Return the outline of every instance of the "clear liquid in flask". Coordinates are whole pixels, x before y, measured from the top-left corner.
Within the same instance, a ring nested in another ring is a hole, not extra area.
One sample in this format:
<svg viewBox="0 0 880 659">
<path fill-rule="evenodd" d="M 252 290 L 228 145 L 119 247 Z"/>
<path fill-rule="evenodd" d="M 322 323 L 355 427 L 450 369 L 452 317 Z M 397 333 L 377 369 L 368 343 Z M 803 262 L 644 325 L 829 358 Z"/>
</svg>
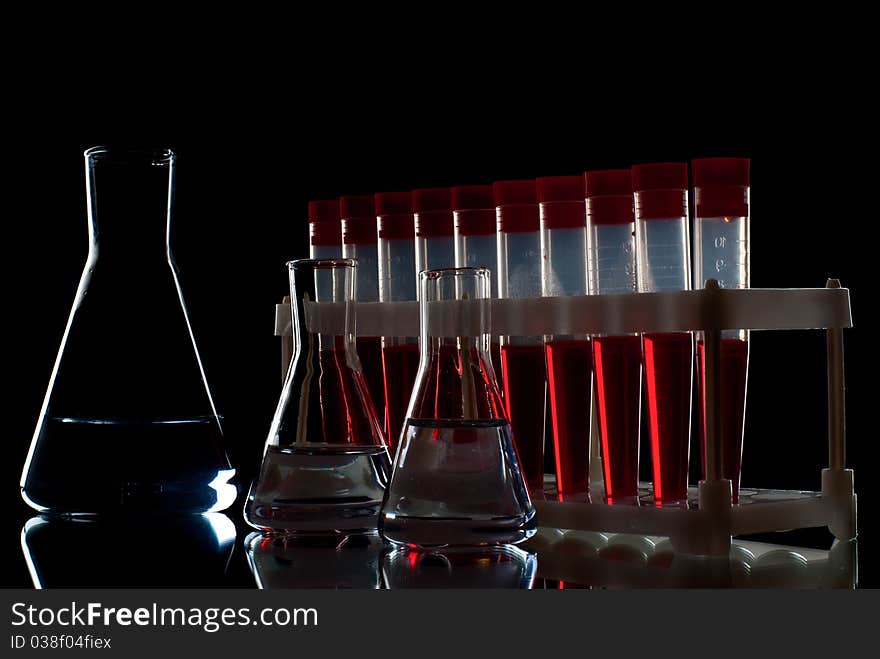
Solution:
<svg viewBox="0 0 880 659">
<path fill-rule="evenodd" d="M 390 473 L 390 466 L 387 449 L 380 445 L 323 445 L 310 443 L 302 446 L 268 446 L 262 463 L 261 472 L 248 497 L 246 515 L 250 525 L 269 531 L 278 530 L 355 532 L 374 529 Z"/>
<path fill-rule="evenodd" d="M 515 543 L 530 537 L 535 531 L 534 512 L 520 469 L 519 462 L 506 419 L 476 420 L 419 420 L 409 419 L 397 457 L 394 479 L 389 489 L 380 519 L 380 528 L 385 538 L 394 543 L 416 546 L 495 544 Z"/>
</svg>

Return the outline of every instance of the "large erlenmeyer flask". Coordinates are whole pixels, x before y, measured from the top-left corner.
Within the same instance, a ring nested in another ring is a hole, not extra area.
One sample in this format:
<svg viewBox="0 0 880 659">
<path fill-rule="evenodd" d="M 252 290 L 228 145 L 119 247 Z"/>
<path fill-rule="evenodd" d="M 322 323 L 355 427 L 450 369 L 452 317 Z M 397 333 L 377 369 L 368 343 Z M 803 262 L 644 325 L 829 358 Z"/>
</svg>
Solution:
<svg viewBox="0 0 880 659">
<path fill-rule="evenodd" d="M 341 532 L 374 531 L 390 468 L 388 454 L 355 347 L 355 322 L 352 303 L 354 297 L 355 263 L 352 259 L 306 259 L 289 262 L 294 354 L 267 438 L 260 474 L 252 486 L 245 509 L 246 521 L 260 530 L 279 532 Z"/>
<path fill-rule="evenodd" d="M 391 542 L 413 546 L 508 544 L 524 540 L 535 532 L 534 510 L 525 484 L 507 419 L 504 413 L 489 350 L 490 274 L 486 268 L 451 268 L 420 272 L 420 364 L 388 491 L 380 518 L 380 532 Z"/>
<path fill-rule="evenodd" d="M 237 491 L 228 481 L 234 475 L 222 447 L 223 437 L 193 337 L 170 248 L 174 155 L 170 150 L 140 151 L 95 147 L 85 152 L 89 229 L 89 252 L 24 467 L 21 484 L 23 499 L 37 510 L 55 513 L 115 513 L 131 511 L 173 513 L 190 513 L 223 510 L 233 502 Z"/>
</svg>

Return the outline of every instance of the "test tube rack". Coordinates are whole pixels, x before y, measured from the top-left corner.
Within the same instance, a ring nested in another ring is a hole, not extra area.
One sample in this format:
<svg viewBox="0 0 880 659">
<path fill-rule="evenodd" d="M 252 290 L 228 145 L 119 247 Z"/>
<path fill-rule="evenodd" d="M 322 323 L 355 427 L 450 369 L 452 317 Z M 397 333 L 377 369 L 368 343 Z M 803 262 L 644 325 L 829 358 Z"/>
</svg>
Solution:
<svg viewBox="0 0 880 659">
<path fill-rule="evenodd" d="M 624 588 L 727 588 L 822 588 L 853 589 L 858 584 L 856 540 L 836 541 L 829 550 L 822 550 L 734 539 L 728 555 L 709 557 L 676 552 L 668 538 L 652 536 L 565 530 L 545 527 L 519 547 L 537 554 L 537 578 L 595 587 Z"/>
<path fill-rule="evenodd" d="M 666 537 L 678 553 L 721 557 L 730 554 L 732 536 L 826 526 L 839 541 L 852 540 L 857 534 L 853 471 L 845 466 L 845 434 L 843 330 L 852 326 L 849 291 L 832 278 L 823 289 L 722 289 L 711 279 L 704 289 L 693 291 L 514 299 L 431 301 L 438 313 L 430 313 L 432 335 L 458 336 L 475 333 L 475 327 L 489 328 L 494 336 L 541 336 L 557 334 L 624 334 L 699 331 L 704 335 L 706 374 L 706 478 L 691 490 L 691 504 L 683 508 L 605 504 L 596 494 L 604 492 L 598 455 L 592 457 L 594 502 L 587 498 L 536 497 L 535 505 L 540 526 L 560 529 Z M 722 330 L 825 330 L 827 338 L 828 390 L 828 467 L 822 470 L 822 491 L 742 490 L 739 504 L 732 504 L 730 481 L 722 478 L 722 456 L 720 448 L 720 348 Z M 355 303 L 357 334 L 365 336 L 419 336 L 419 310 L 416 302 Z M 342 303 L 311 303 L 306 306 L 306 322 L 317 331 L 342 333 L 346 309 Z M 276 305 L 275 335 L 290 336 L 290 304 Z M 289 360 L 289 344 L 282 357 Z"/>
</svg>

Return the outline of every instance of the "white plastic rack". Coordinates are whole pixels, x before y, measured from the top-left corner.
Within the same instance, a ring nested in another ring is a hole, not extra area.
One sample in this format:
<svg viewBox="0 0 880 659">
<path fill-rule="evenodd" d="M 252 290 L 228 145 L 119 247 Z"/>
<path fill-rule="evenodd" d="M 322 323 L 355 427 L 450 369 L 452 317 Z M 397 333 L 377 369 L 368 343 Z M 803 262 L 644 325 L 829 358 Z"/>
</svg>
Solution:
<svg viewBox="0 0 880 659">
<path fill-rule="evenodd" d="M 833 278 L 822 289 L 720 289 L 712 279 L 704 290 L 675 292 L 517 299 L 431 301 L 439 313 L 431 313 L 430 335 L 457 336 L 489 331 L 494 335 L 535 336 L 558 334 L 621 334 L 699 331 L 704 333 L 706 376 L 706 478 L 691 490 L 689 506 L 668 508 L 649 505 L 606 505 L 598 456 L 591 457 L 592 501 L 577 497 L 560 501 L 551 493 L 535 503 L 540 526 L 561 529 L 667 537 L 678 553 L 721 556 L 731 553 L 731 536 L 792 529 L 826 526 L 839 541 L 856 538 L 856 498 L 853 486 L 853 471 L 845 467 L 845 439 L 843 330 L 852 326 L 849 293 Z M 730 481 L 722 478 L 719 401 L 721 331 L 726 330 L 826 330 L 827 340 L 828 386 L 828 467 L 822 470 L 821 492 L 741 489 L 740 503 L 732 504 Z M 354 304 L 359 336 L 419 336 L 418 304 L 414 302 Z M 307 321 L 311 330 L 341 334 L 346 312 L 342 304 L 307 304 Z M 276 306 L 275 333 L 279 336 L 290 336 L 290 305 L 280 304 Z M 290 357 L 290 344 L 285 340 L 284 369 Z M 645 488 L 645 504 L 651 499 Z"/>
</svg>

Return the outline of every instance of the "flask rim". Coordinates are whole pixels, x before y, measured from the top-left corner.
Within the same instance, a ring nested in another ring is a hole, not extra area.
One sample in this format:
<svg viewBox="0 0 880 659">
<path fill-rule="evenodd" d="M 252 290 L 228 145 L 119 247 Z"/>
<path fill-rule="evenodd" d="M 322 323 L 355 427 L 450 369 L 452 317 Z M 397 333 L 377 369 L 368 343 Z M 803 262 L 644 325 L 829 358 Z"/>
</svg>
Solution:
<svg viewBox="0 0 880 659">
<path fill-rule="evenodd" d="M 176 159 L 176 154 L 172 149 L 163 147 L 155 148 L 117 147 L 113 146 L 94 146 L 85 150 L 83 154 L 87 162 L 92 162 L 104 160 L 110 160 L 118 162 L 161 165 L 173 163 Z"/>
<path fill-rule="evenodd" d="M 289 260 L 286 264 L 289 269 L 293 269 L 301 267 L 309 267 L 315 269 L 328 269 L 337 268 L 354 267 L 357 259 L 349 258 L 331 258 L 317 259 L 306 258 L 302 259 Z"/>
<path fill-rule="evenodd" d="M 457 267 L 439 268 L 419 271 L 419 276 L 420 280 L 435 279 L 446 276 L 470 276 L 474 277 L 489 276 L 490 272 L 488 268 L 482 266 L 476 267 L 467 266 L 469 267 Z"/>
</svg>

